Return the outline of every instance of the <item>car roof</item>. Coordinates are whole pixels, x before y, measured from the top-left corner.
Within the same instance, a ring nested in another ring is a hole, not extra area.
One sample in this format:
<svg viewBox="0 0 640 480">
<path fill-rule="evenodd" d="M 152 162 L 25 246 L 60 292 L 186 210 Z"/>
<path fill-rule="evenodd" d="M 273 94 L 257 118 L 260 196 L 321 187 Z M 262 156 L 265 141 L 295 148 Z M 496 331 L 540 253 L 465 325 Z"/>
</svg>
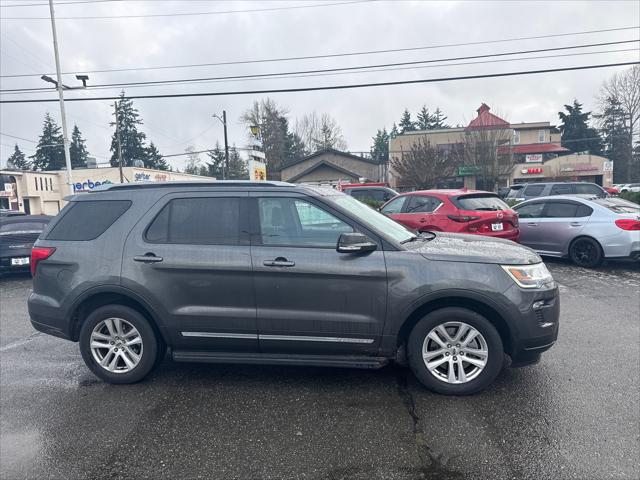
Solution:
<svg viewBox="0 0 640 480">
<path fill-rule="evenodd" d="M 199 180 L 197 181 L 178 181 L 156 182 L 137 182 L 117 184 L 103 184 L 89 191 L 88 193 L 98 193 L 104 191 L 150 189 L 181 187 L 191 187 L 195 188 L 202 187 L 238 187 L 253 188 L 276 187 L 296 187 L 296 185 L 287 182 L 275 181 L 224 180 L 207 180 L 203 181 Z"/>
<path fill-rule="evenodd" d="M 48 222 L 54 217 L 46 215 L 16 215 L 14 216 L 6 216 L 0 217 L 0 221 L 4 223 L 12 223 L 33 222 Z"/>
<path fill-rule="evenodd" d="M 557 200 L 576 200 L 584 202 L 588 202 L 600 198 L 595 195 L 585 194 L 573 194 L 569 195 L 553 195 L 537 197 L 529 199 L 518 204 L 516 207 L 526 203 L 528 204 L 542 201 Z"/>
<path fill-rule="evenodd" d="M 478 190 L 466 189 L 438 189 L 422 190 L 410 192 L 406 192 L 405 195 L 423 195 L 436 194 L 450 196 L 454 196 L 470 194 L 489 194 L 493 196 L 498 196 L 493 192 Z"/>
</svg>

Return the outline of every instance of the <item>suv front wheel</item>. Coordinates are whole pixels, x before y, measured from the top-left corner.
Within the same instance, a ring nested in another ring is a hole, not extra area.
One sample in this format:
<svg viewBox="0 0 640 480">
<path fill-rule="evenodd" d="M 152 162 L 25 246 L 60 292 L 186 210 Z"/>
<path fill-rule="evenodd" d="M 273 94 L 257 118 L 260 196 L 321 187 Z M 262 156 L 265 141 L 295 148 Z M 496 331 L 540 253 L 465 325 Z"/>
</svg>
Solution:
<svg viewBox="0 0 640 480">
<path fill-rule="evenodd" d="M 160 344 L 153 329 L 145 317 L 135 310 L 122 305 L 107 305 L 97 309 L 90 314 L 82 325 L 79 341 L 82 356 L 86 364 L 93 373 L 101 379 L 109 383 L 120 384 L 135 383 L 144 378 L 156 366 Z"/>
<path fill-rule="evenodd" d="M 502 341 L 496 329 L 486 318 L 468 309 L 451 307 L 433 311 L 420 320 L 413 329 L 409 337 L 407 348 L 409 364 L 416 377 L 429 389 L 438 393 L 450 395 L 467 395 L 479 392 L 493 382 L 503 366 L 504 355 Z"/>
</svg>

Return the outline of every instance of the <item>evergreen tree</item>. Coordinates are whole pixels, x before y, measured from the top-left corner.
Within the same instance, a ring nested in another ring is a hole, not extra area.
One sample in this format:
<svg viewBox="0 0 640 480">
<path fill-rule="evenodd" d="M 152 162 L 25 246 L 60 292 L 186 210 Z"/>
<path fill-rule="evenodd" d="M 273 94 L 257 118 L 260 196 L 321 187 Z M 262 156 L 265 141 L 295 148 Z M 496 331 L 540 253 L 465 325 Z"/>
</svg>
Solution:
<svg viewBox="0 0 640 480">
<path fill-rule="evenodd" d="M 439 108 L 438 106 L 434 113 L 431 117 L 431 122 L 428 129 L 441 129 L 450 128 L 450 126 L 444 122 L 447 118 Z"/>
<path fill-rule="evenodd" d="M 392 126 L 392 128 L 389 134 L 390 139 L 391 138 L 395 138 L 399 135 L 399 131 L 397 126 L 395 122 L 394 122 Z"/>
<path fill-rule="evenodd" d="M 417 116 L 417 121 L 414 123 L 418 130 L 426 130 L 431 129 L 432 121 L 432 117 L 427 108 L 424 104 Z"/>
<path fill-rule="evenodd" d="M 62 170 L 66 167 L 63 140 L 63 136 L 60 128 L 47 112 L 43 124 L 43 130 L 38 142 L 35 154 L 29 158 L 33 158 L 32 165 L 33 170 Z"/>
<path fill-rule="evenodd" d="M 138 126 L 143 124 L 137 109 L 133 107 L 133 102 L 125 97 L 124 90 L 120 96 L 119 100 L 115 101 L 115 108 L 117 112 L 118 125 L 113 134 L 110 150 L 112 154 L 110 161 L 112 166 L 118 166 L 119 162 L 118 153 L 118 141 L 117 134 L 119 129 L 120 142 L 122 150 L 123 166 L 133 166 L 133 161 L 138 159 L 143 161 L 145 167 L 148 167 L 148 151 L 145 146 L 146 136 L 143 132 L 138 132 Z M 116 126 L 115 121 L 110 124 Z"/>
<path fill-rule="evenodd" d="M 169 170 L 169 166 L 163 156 L 162 156 L 152 141 L 149 145 L 145 151 L 146 155 L 144 160 L 146 169 L 149 168 L 161 170 Z"/>
<path fill-rule="evenodd" d="M 11 155 L 7 160 L 7 168 L 11 170 L 29 170 L 29 163 L 24 154 L 16 143 L 15 146 L 14 151 Z"/>
<path fill-rule="evenodd" d="M 633 181 L 630 167 L 633 163 L 633 156 L 630 158 L 628 146 L 631 141 L 631 135 L 625 117 L 625 113 L 619 101 L 614 97 L 610 97 L 605 100 L 602 113 L 596 116 L 600 122 L 605 156 L 614 163 L 613 179 L 615 183 L 621 183 Z"/>
<path fill-rule="evenodd" d="M 370 150 L 372 159 L 376 160 L 379 163 L 387 163 L 389 160 L 389 135 L 387 132 L 385 127 L 383 130 L 377 130 L 376 134 L 373 138 L 373 144 Z"/>
<path fill-rule="evenodd" d="M 85 167 L 87 166 L 87 161 L 88 153 L 86 148 L 85 141 L 82 137 L 81 133 L 77 125 L 74 125 L 70 146 L 70 157 L 72 168 Z"/>
<path fill-rule="evenodd" d="M 411 116 L 408 110 L 409 109 L 405 109 L 402 115 L 399 125 L 400 129 L 400 133 L 403 133 L 416 130 L 416 127 L 413 121 L 411 120 Z"/>
<path fill-rule="evenodd" d="M 249 172 L 247 167 L 247 163 L 241 158 L 235 146 L 229 149 L 229 170 L 227 178 L 231 180 L 249 180 Z"/>
<path fill-rule="evenodd" d="M 564 105 L 567 112 L 559 112 L 558 114 L 562 124 L 559 128 L 562 135 L 561 140 L 562 146 L 574 152 L 581 152 L 588 151 L 594 155 L 600 155 L 602 151 L 601 139 L 597 130 L 589 126 L 588 123 L 591 112 L 582 112 L 582 105 L 575 98 L 572 105 Z"/>
<path fill-rule="evenodd" d="M 215 148 L 207 153 L 211 161 L 207 163 L 205 168 L 204 166 L 204 171 L 201 167 L 201 176 L 205 171 L 204 175 L 213 177 L 219 180 L 223 179 L 223 171 L 225 163 L 225 153 L 218 142 L 216 142 Z"/>
</svg>

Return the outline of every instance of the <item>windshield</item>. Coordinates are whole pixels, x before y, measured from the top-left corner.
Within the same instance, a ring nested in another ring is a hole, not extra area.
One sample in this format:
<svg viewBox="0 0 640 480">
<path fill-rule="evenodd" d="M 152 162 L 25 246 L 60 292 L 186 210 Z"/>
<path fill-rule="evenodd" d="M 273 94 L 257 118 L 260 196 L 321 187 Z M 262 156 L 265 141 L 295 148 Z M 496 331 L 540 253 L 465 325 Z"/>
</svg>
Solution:
<svg viewBox="0 0 640 480">
<path fill-rule="evenodd" d="M 344 209 L 357 218 L 383 232 L 398 242 L 408 241 L 416 235 L 401 225 L 368 206 L 349 196 L 345 195 L 337 195 L 330 197 L 337 205 Z"/>
<path fill-rule="evenodd" d="M 621 214 L 640 214 L 640 205 L 621 199 L 609 198 L 605 199 L 593 199 L 592 201 L 616 213 Z"/>
<path fill-rule="evenodd" d="M 487 210 L 491 211 L 498 210 L 510 210 L 509 206 L 497 196 L 493 195 L 472 195 L 459 197 L 456 202 L 460 210 L 472 210 L 476 211 L 483 210 Z"/>
</svg>

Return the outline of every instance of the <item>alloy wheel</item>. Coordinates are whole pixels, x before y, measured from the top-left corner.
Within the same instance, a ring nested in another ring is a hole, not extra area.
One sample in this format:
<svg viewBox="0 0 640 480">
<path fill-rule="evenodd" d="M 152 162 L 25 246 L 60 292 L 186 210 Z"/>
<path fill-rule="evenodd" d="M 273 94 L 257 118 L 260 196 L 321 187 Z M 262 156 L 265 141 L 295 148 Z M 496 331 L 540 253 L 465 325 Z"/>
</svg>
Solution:
<svg viewBox="0 0 640 480">
<path fill-rule="evenodd" d="M 143 354 L 143 348 L 142 337 L 136 328 L 129 322 L 121 318 L 108 318 L 98 323 L 92 331 L 90 339 L 90 347 L 92 355 L 97 364 L 110 373 L 127 373 L 134 369 L 139 363 Z"/>
<path fill-rule="evenodd" d="M 441 324 L 432 329 L 425 338 L 422 347 L 422 356 L 428 371 L 437 379 L 449 384 L 461 384 L 469 382 L 478 377 L 487 364 L 489 352 L 487 342 L 481 333 L 473 327 L 463 322 L 452 321 Z"/>
<path fill-rule="evenodd" d="M 592 264 L 598 255 L 597 247 L 591 241 L 583 240 L 577 240 L 573 247 L 574 251 L 574 260 L 578 265 L 583 266 L 587 266 Z"/>
</svg>

